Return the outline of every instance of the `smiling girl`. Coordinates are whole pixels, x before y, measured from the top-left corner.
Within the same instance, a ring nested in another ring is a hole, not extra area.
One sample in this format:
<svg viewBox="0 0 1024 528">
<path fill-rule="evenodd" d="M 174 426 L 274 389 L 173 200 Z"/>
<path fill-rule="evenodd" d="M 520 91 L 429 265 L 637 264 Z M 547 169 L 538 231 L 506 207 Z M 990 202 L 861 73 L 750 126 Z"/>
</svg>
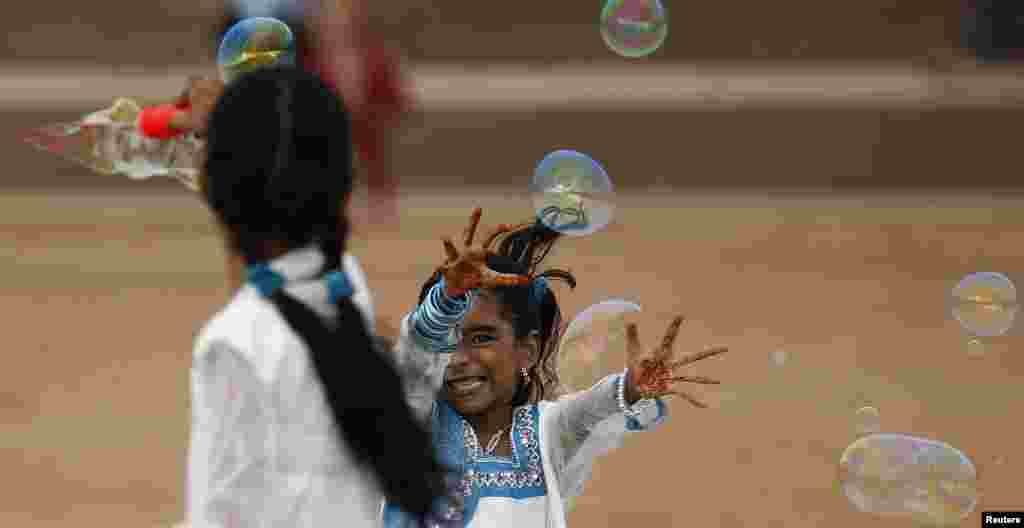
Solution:
<svg viewBox="0 0 1024 528">
<path fill-rule="evenodd" d="M 683 319 L 674 319 L 660 346 L 644 355 L 635 324 L 628 328 L 629 365 L 623 372 L 611 374 L 586 391 L 558 397 L 558 342 L 562 328 L 560 308 L 548 279 L 559 279 L 575 287 L 573 275 L 561 270 L 536 271 L 560 236 L 537 222 L 516 227 L 500 226 L 477 248 L 472 244 L 482 211 L 476 209 L 465 235 L 461 252 L 449 238 L 444 241 L 448 260 L 422 288 L 417 308 L 403 320 L 396 354 L 398 367 L 404 372 L 406 393 L 415 411 L 429 424 L 440 461 L 455 472 L 454 497 L 436 510 L 432 526 L 565 527 L 567 504 L 581 493 L 596 458 L 619 445 L 627 432 L 649 430 L 666 418 L 666 407 L 661 398 L 673 393 L 702 408 L 703 404 L 675 386 L 680 382 L 719 383 L 708 378 L 676 375 L 677 369 L 688 364 L 726 351 L 720 347 L 672 361 L 672 346 Z M 388 502 L 383 511 L 386 528 L 417 526 L 397 505 Z"/>
</svg>

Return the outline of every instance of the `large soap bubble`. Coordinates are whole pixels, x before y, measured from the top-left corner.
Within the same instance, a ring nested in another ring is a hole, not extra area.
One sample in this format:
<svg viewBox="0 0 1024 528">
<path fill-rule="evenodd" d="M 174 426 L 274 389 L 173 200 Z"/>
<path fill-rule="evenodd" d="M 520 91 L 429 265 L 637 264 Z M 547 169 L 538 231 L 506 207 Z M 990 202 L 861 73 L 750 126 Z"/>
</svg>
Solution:
<svg viewBox="0 0 1024 528">
<path fill-rule="evenodd" d="M 960 451 L 943 442 L 901 434 L 879 433 L 860 438 L 847 447 L 842 455 L 839 466 L 839 477 L 843 492 L 852 505 L 860 511 L 877 515 L 905 517 L 924 523 L 943 525 L 957 525 L 974 510 L 978 502 L 977 473 L 974 463 Z"/>
<path fill-rule="evenodd" d="M 531 185 L 531 191 L 537 216 L 549 228 L 564 234 L 574 236 L 588 235 L 601 230 L 611 222 L 614 209 L 613 203 L 614 187 L 607 173 L 600 163 L 585 154 L 571 150 L 557 150 L 545 156 L 535 169 Z"/>
<path fill-rule="evenodd" d="M 287 24 L 277 19 L 268 17 L 250 17 L 242 20 L 228 30 L 223 38 L 217 54 L 217 62 L 223 81 L 229 82 L 242 74 L 261 67 L 277 65 L 294 65 L 296 60 L 296 43 L 292 32 Z"/>
<path fill-rule="evenodd" d="M 626 325 L 642 310 L 638 304 L 620 299 L 602 301 L 590 307 L 579 314 L 568 326 L 563 334 L 560 347 L 559 376 L 563 385 L 570 390 L 585 390 L 607 375 L 623 369 L 627 360 Z"/>
</svg>

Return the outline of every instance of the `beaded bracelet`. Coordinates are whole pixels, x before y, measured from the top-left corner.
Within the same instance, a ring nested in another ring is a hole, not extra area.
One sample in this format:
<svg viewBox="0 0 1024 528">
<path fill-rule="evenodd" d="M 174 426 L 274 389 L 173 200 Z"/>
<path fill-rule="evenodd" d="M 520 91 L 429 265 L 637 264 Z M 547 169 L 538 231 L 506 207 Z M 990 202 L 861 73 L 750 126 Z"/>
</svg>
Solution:
<svg viewBox="0 0 1024 528">
<path fill-rule="evenodd" d="M 635 406 L 628 406 L 626 402 L 624 393 L 626 380 L 630 369 L 626 368 L 616 381 L 617 385 L 616 387 L 617 401 L 620 409 L 627 417 L 635 417 L 640 414 L 640 410 L 636 409 Z"/>
</svg>

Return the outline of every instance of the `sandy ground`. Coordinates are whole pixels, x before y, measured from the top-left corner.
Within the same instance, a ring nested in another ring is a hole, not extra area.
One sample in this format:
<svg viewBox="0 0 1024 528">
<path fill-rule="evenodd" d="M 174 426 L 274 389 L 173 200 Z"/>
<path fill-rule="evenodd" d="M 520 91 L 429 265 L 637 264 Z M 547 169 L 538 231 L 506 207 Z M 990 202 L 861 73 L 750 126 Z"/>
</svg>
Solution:
<svg viewBox="0 0 1024 528">
<path fill-rule="evenodd" d="M 884 429 L 942 439 L 963 450 L 978 466 L 984 495 L 978 510 L 1022 509 L 1019 411 L 1024 400 L 1018 378 L 1024 371 L 1020 331 L 990 342 L 986 355 L 969 357 L 962 332 L 946 311 L 945 297 L 958 279 L 970 271 L 999 270 L 1020 278 L 1024 259 L 1024 220 L 1019 199 L 974 196 L 679 195 L 621 196 L 615 224 L 596 236 L 564 241 L 551 263 L 572 269 L 581 284 L 575 292 L 560 291 L 564 311 L 571 315 L 604 298 L 625 296 L 642 302 L 641 337 L 653 344 L 674 312 L 689 316 L 676 346 L 689 351 L 713 344 L 731 345 L 732 353 L 697 369 L 727 384 L 701 392 L 713 409 L 700 411 L 672 403 L 674 418 L 661 432 L 630 438 L 625 448 L 602 461 L 571 519 L 573 526 L 865 527 L 909 525 L 855 513 L 835 487 L 836 462 L 854 434 L 853 413 L 864 404 L 879 408 Z M 186 381 L 191 340 L 199 325 L 225 301 L 220 246 L 203 207 L 185 192 L 147 195 L 7 192 L 0 199 L 0 270 L 8 363 L 0 389 L 0 462 L 8 485 L 0 502 L 0 527 L 132 527 L 166 525 L 182 518 L 189 401 Z M 382 312 L 396 318 L 409 309 L 420 284 L 441 256 L 440 235 L 458 232 L 471 206 L 485 207 L 484 223 L 517 221 L 530 215 L 529 198 L 514 190 L 500 195 L 492 191 L 445 196 L 421 194 L 403 199 L 403 231 L 380 233 L 363 227 L 352 250 L 362 258 Z M 782 366 L 771 361 L 776 350 L 787 353 Z M 978 526 L 977 512 L 962 525 Z"/>
</svg>

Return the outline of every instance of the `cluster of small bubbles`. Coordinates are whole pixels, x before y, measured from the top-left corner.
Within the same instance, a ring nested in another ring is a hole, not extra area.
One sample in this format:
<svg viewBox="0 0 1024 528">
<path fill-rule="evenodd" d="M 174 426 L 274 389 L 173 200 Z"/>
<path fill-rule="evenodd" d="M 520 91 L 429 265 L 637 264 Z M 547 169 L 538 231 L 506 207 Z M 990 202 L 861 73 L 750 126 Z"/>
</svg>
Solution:
<svg viewBox="0 0 1024 528">
<path fill-rule="evenodd" d="M 869 406 L 864 406 L 857 410 L 855 414 L 855 423 L 858 436 L 868 435 L 880 432 L 881 428 L 881 419 L 879 411 L 875 407 Z"/>
<path fill-rule="evenodd" d="M 843 493 L 854 508 L 862 512 L 883 516 L 905 517 L 920 522 L 939 525 L 957 525 L 974 510 L 978 502 L 977 473 L 974 463 L 960 451 L 943 442 L 901 434 L 875 433 L 858 439 L 845 449 L 839 461 L 839 482 Z"/>
<path fill-rule="evenodd" d="M 544 157 L 535 170 L 531 185 L 534 206 L 538 218 L 550 229 L 571 236 L 589 235 L 601 230 L 611 222 L 613 214 L 614 187 L 605 169 L 597 162 L 585 154 L 570 150 L 557 150 Z"/>
<path fill-rule="evenodd" d="M 974 337 L 993 337 L 1003 335 L 1012 327 L 1018 307 L 1015 287 L 1010 279 L 1001 273 L 991 272 L 980 272 L 967 275 L 951 291 L 952 314 L 965 330 Z"/>
<path fill-rule="evenodd" d="M 294 65 L 296 61 L 296 45 L 293 33 L 287 24 L 277 19 L 266 17 L 251 17 L 238 22 L 227 31 L 221 42 L 217 56 L 218 69 L 224 82 L 229 82 L 241 75 L 261 67 Z"/>
<path fill-rule="evenodd" d="M 645 57 L 655 52 L 666 40 L 668 33 L 668 21 L 666 11 L 660 0 L 608 0 L 602 10 L 600 19 L 601 35 L 607 46 L 618 55 L 628 58 L 636 58 Z"/>
<path fill-rule="evenodd" d="M 619 299 L 614 299 L 601 302 L 589 307 L 574 318 L 572 322 L 567 326 L 560 343 L 559 373 L 561 381 L 571 390 L 583 390 L 590 387 L 610 372 L 621 369 L 626 360 L 627 350 L 626 328 L 630 315 L 641 312 L 641 307 L 635 303 Z"/>
</svg>

